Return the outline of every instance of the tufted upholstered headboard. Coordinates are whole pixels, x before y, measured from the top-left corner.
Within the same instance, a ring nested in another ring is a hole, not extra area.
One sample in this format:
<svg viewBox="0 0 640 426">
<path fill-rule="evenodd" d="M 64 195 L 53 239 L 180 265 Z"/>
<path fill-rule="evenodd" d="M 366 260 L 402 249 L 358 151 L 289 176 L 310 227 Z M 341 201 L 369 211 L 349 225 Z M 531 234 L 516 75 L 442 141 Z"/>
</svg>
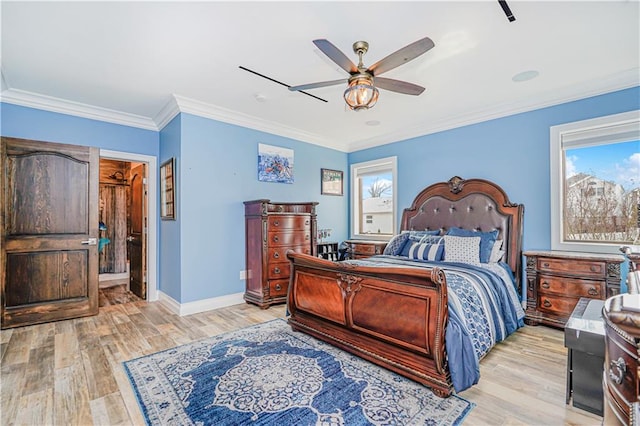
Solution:
<svg viewBox="0 0 640 426">
<path fill-rule="evenodd" d="M 503 240 L 503 250 L 505 250 L 505 260 L 510 266 L 514 274 L 518 288 L 520 291 L 522 274 L 522 240 L 524 205 L 511 203 L 507 195 L 498 185 L 484 179 L 463 179 L 455 175 L 448 181 L 430 185 L 418 194 L 410 207 L 404 210 L 401 222 L 401 230 L 431 230 L 440 229 L 443 234 L 450 227 L 458 227 L 471 230 L 490 231 L 497 229 L 499 233 L 498 238 Z"/>
</svg>

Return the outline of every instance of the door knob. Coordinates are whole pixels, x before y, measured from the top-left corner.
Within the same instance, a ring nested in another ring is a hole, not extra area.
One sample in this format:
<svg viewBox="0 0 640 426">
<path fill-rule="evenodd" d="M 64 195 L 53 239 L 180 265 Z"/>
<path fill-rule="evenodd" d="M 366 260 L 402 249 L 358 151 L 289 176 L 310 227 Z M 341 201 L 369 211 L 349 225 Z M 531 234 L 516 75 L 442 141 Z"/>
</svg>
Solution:
<svg viewBox="0 0 640 426">
<path fill-rule="evenodd" d="M 134 240 L 135 238 L 133 236 L 129 236 L 125 239 L 129 242 L 135 241 Z"/>
</svg>

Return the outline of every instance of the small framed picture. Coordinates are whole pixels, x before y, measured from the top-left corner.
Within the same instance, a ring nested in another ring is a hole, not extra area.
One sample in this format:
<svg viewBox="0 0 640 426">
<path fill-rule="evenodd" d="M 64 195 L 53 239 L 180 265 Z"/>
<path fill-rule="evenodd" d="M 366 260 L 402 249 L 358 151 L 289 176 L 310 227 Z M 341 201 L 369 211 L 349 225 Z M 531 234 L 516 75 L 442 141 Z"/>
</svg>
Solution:
<svg viewBox="0 0 640 426">
<path fill-rule="evenodd" d="M 171 157 L 171 159 L 163 163 L 160 168 L 160 185 L 161 207 L 161 219 L 166 220 L 176 220 L 175 203 L 176 199 L 175 188 L 175 159 Z"/>
<path fill-rule="evenodd" d="M 343 171 L 327 169 L 321 168 L 321 194 L 326 195 L 330 195 L 343 196 Z"/>
</svg>

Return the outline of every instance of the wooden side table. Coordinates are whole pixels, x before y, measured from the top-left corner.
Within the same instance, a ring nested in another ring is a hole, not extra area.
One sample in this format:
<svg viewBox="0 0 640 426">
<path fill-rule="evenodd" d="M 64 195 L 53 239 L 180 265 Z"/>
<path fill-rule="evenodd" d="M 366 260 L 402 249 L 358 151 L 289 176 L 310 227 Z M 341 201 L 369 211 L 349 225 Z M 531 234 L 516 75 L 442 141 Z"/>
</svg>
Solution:
<svg viewBox="0 0 640 426">
<path fill-rule="evenodd" d="M 382 254 L 387 244 L 387 241 L 361 240 L 346 240 L 345 242 L 347 245 L 347 255 L 349 259 L 359 259 Z"/>
<path fill-rule="evenodd" d="M 564 327 L 580 298 L 584 297 L 592 299 L 603 300 L 619 293 L 621 277 L 620 266 L 624 259 L 623 255 L 559 251 L 526 251 L 526 269 L 527 303 L 525 322 L 529 325 L 543 324 L 560 328 Z"/>
</svg>

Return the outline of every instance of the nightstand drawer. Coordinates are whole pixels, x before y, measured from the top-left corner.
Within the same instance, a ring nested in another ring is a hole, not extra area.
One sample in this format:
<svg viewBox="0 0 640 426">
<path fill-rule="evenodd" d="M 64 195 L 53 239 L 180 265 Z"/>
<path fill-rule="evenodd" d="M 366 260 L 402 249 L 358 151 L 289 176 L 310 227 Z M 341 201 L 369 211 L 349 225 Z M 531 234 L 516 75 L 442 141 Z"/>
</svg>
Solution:
<svg viewBox="0 0 640 426">
<path fill-rule="evenodd" d="M 538 259 L 538 270 L 541 272 L 564 273 L 571 275 L 578 275 L 582 277 L 592 277 L 601 279 L 606 276 L 606 262 L 593 261 L 585 260 L 549 258 L 542 257 Z"/>
<path fill-rule="evenodd" d="M 539 294 L 539 300 L 537 308 L 539 311 L 552 314 L 558 317 L 567 318 L 571 315 L 579 299 L 569 298 L 565 296 L 557 296 L 546 294 Z"/>
<path fill-rule="evenodd" d="M 551 275 L 546 275 L 540 274 L 538 291 L 545 294 L 552 293 L 559 295 L 570 295 L 577 298 L 584 297 L 599 299 L 605 299 L 604 287 L 604 283 L 596 281 L 570 278 L 559 277 Z"/>
<path fill-rule="evenodd" d="M 348 248 L 349 258 L 355 259 L 364 257 L 368 257 L 382 254 L 387 243 L 382 241 L 363 241 L 350 240 L 346 241 Z"/>
</svg>

